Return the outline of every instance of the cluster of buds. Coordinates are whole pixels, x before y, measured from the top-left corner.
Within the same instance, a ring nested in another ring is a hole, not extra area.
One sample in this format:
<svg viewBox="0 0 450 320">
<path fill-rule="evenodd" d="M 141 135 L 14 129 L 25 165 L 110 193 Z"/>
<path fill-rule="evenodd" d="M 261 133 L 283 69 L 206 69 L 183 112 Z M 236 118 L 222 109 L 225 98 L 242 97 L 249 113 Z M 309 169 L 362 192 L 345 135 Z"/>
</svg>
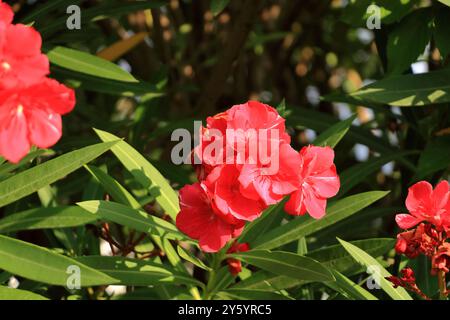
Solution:
<svg viewBox="0 0 450 320">
<path fill-rule="evenodd" d="M 446 288 L 446 275 L 450 270 L 450 241 L 448 243 L 450 226 L 450 189 L 448 181 L 443 181 L 438 184 L 435 189 L 427 181 L 421 181 L 410 187 L 406 201 L 406 206 L 411 214 L 400 214 L 396 215 L 396 221 L 399 227 L 406 230 L 398 234 L 395 249 L 398 254 L 405 255 L 408 259 L 413 259 L 421 255 L 428 257 L 431 262 L 431 275 L 438 276 L 438 280 L 441 297 L 446 297 L 449 292 Z M 416 285 L 413 271 L 409 268 L 406 268 L 401 271 L 401 277 L 390 276 L 387 279 L 392 282 L 395 288 L 400 286 L 406 289 L 414 292 L 427 299 L 426 295 L 422 293 Z"/>
</svg>

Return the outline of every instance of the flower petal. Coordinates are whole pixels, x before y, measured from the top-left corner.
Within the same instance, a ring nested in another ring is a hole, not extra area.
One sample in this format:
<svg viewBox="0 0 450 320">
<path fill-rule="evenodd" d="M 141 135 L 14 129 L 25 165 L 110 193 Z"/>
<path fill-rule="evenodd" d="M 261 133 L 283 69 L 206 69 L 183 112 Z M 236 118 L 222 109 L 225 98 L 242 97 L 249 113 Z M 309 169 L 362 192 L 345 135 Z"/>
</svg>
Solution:
<svg viewBox="0 0 450 320">
<path fill-rule="evenodd" d="M 395 218 L 397 224 L 400 228 L 404 229 L 408 229 L 415 226 L 416 225 L 422 221 L 424 220 L 420 219 L 419 219 L 409 214 L 397 214 Z"/>
<path fill-rule="evenodd" d="M 28 134 L 27 121 L 23 109 L 12 109 L 8 110 L 4 110 L 0 114 L 0 155 L 12 163 L 17 163 L 29 152 L 30 146 L 27 135 Z"/>
<path fill-rule="evenodd" d="M 62 134 L 62 122 L 61 117 L 59 114 L 49 111 L 45 111 L 40 109 L 34 108 L 29 111 L 29 118 L 28 122 L 29 126 L 29 134 L 30 142 L 40 148 L 48 148 L 54 145 L 60 138 Z"/>
</svg>

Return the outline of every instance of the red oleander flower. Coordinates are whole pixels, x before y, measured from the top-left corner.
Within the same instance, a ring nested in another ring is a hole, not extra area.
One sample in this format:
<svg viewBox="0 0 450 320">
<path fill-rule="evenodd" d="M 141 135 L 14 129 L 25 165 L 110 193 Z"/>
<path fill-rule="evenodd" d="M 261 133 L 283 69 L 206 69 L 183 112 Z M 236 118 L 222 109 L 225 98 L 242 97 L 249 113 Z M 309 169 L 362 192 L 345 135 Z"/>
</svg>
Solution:
<svg viewBox="0 0 450 320">
<path fill-rule="evenodd" d="M 201 160 L 201 164 L 195 166 L 199 180 L 203 180 L 212 170 L 216 166 L 221 165 L 226 163 L 226 132 L 228 115 L 227 112 L 222 112 L 212 117 L 208 117 L 206 121 L 207 125 L 201 128 L 199 133 L 200 139 L 200 144 L 194 150 L 193 157 L 196 157 Z M 229 153 L 234 156 L 234 151 Z"/>
<path fill-rule="evenodd" d="M 252 140 L 252 130 L 261 130 L 263 134 L 258 137 L 266 146 L 270 146 L 270 140 L 275 139 L 280 143 L 290 143 L 290 136 L 286 133 L 285 126 L 285 119 L 281 117 L 273 107 L 256 101 L 249 101 L 247 103 L 233 106 L 228 112 L 227 129 L 232 129 L 235 133 L 235 137 L 236 144 L 232 141 L 227 141 L 235 150 L 240 143 L 248 144 L 249 143 L 255 143 Z"/>
<path fill-rule="evenodd" d="M 395 249 L 398 254 L 405 254 L 407 257 L 412 259 L 417 257 L 419 254 L 423 254 L 429 257 L 431 257 L 434 253 L 436 246 L 439 245 L 439 236 L 437 232 L 430 224 L 420 223 L 415 229 L 404 232 L 398 234 Z"/>
<path fill-rule="evenodd" d="M 41 53 L 42 40 L 40 34 L 31 27 L 20 24 L 12 24 L 13 12 L 8 5 L 0 1 L 0 155 L 11 162 L 17 163 L 28 153 L 32 144 L 43 149 L 53 145 L 60 139 L 62 132 L 62 126 L 61 115 L 68 113 L 75 107 L 75 95 L 73 91 L 56 81 L 45 77 L 49 74 L 49 62 L 46 56 Z"/>
<path fill-rule="evenodd" d="M 312 217 L 317 219 L 322 218 L 325 214 L 327 199 L 336 195 L 340 187 L 340 182 L 339 177 L 336 172 L 336 168 L 334 164 L 334 150 L 329 147 L 323 147 L 309 146 L 304 148 L 300 151 L 301 161 L 300 172 L 298 177 L 300 185 L 299 189 L 293 192 L 285 206 L 286 212 L 293 215 L 302 215 L 308 212 Z"/>
<path fill-rule="evenodd" d="M 255 199 L 260 199 L 264 202 L 266 206 L 278 203 L 285 196 L 297 190 L 299 186 L 298 173 L 301 163 L 299 154 L 289 144 L 285 143 L 279 146 L 279 154 L 270 161 L 267 165 L 257 164 L 244 164 L 239 175 L 239 182 L 242 187 L 243 194 Z"/>
<path fill-rule="evenodd" d="M 0 1 L 0 31 L 2 27 L 1 24 L 3 24 L 7 25 L 12 23 L 13 17 L 13 12 L 10 6 L 7 4 Z"/>
<path fill-rule="evenodd" d="M 227 222 L 214 212 L 212 205 L 207 193 L 203 188 L 199 182 L 194 184 L 184 186 L 180 191 L 180 205 L 181 209 L 176 219 L 176 224 L 178 229 L 190 237 L 199 241 L 200 248 L 206 252 L 216 252 L 222 248 L 231 238 L 239 236 L 245 223 L 240 221 L 236 224 L 231 224 Z"/>
<path fill-rule="evenodd" d="M 426 221 L 432 224 L 439 230 L 448 230 L 450 227 L 450 191 L 448 181 L 441 181 L 433 191 L 433 189 L 431 184 L 425 181 L 422 181 L 415 184 L 409 188 L 408 195 L 406 201 L 406 206 L 410 214 L 396 214 L 396 221 L 399 227 L 403 229 L 408 229 L 423 221 Z"/>
<path fill-rule="evenodd" d="M 204 182 L 204 184 L 213 201 L 213 204 L 219 214 L 227 221 L 232 222 L 238 219 L 239 220 L 252 221 L 258 217 L 266 207 L 256 193 L 250 196 L 245 197 L 242 191 L 242 187 L 239 183 L 239 177 L 240 173 L 236 165 L 229 164 L 214 168 Z"/>
<path fill-rule="evenodd" d="M 182 203 L 177 224 L 180 230 L 195 239 L 200 240 L 200 247 L 206 252 L 214 252 L 222 248 L 225 243 L 236 235 L 246 221 L 252 221 L 260 216 L 268 206 L 278 203 L 287 195 L 292 195 L 285 207 L 290 214 L 303 214 L 307 211 L 315 218 L 320 218 L 325 214 L 326 200 L 337 193 L 340 185 L 334 164 L 334 153 L 331 148 L 307 147 L 297 152 L 289 145 L 290 137 L 286 132 L 285 121 L 273 107 L 254 101 L 250 101 L 244 104 L 236 105 L 226 111 L 207 118 L 206 127 L 200 128 L 199 144 L 191 154 L 199 183 L 196 187 L 183 188 L 180 197 Z M 186 199 L 193 199 L 186 194 L 193 193 L 196 189 L 196 197 L 203 199 L 190 206 Z M 230 261 L 237 269 L 239 262 Z"/>
<path fill-rule="evenodd" d="M 233 276 L 237 276 L 242 270 L 242 266 L 241 262 L 237 259 L 233 258 L 228 258 L 227 261 L 229 271 Z M 228 249 L 227 253 L 233 253 L 244 252 L 249 251 L 250 248 L 248 243 L 241 243 L 243 244 L 238 243 L 235 243 Z"/>
<path fill-rule="evenodd" d="M 61 115 L 70 112 L 73 108 L 75 104 L 75 96 L 72 90 L 52 79 L 44 78 L 37 84 L 27 87 L 20 87 L 7 90 L 0 90 L 0 155 L 12 162 L 16 163 L 22 159 L 29 151 L 31 144 L 41 148 L 47 148 L 55 144 L 61 138 L 62 130 Z"/>
<path fill-rule="evenodd" d="M 416 285 L 416 281 L 414 272 L 410 267 L 406 267 L 401 270 L 401 277 L 392 276 L 388 277 L 386 277 L 386 279 L 393 283 L 393 287 L 395 288 L 400 287 L 407 287 L 405 288 L 411 287 L 415 287 Z"/>
<path fill-rule="evenodd" d="M 40 34 L 31 27 L 26 26 L 22 24 L 8 24 L 4 23 L 0 25 L 0 89 L 4 89 L 15 88 L 19 86 L 29 86 L 40 82 L 43 78 L 49 74 L 49 62 L 47 58 L 41 51 L 42 40 Z"/>
<path fill-rule="evenodd" d="M 438 247 L 436 252 L 433 256 L 432 259 L 431 268 L 431 272 L 434 276 L 435 275 L 440 271 L 445 271 L 443 272 L 447 273 L 449 272 L 450 264 L 450 243 L 446 242 L 444 242 Z"/>
</svg>

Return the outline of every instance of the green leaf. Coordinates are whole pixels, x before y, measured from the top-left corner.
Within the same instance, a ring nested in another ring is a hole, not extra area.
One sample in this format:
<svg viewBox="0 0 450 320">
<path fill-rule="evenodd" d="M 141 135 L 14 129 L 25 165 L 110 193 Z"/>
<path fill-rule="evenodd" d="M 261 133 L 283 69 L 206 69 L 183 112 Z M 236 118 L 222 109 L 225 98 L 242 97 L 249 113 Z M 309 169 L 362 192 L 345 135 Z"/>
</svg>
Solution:
<svg viewBox="0 0 450 320">
<path fill-rule="evenodd" d="M 351 274 L 360 269 L 359 266 L 355 265 L 354 261 L 348 253 L 340 244 L 336 244 L 309 252 L 307 256 L 320 262 L 326 266 L 342 273 Z M 378 257 L 391 250 L 394 246 L 396 240 L 391 238 L 374 238 L 372 239 L 367 239 L 354 241 L 350 242 L 362 249 L 374 257 Z"/>
<path fill-rule="evenodd" d="M 89 91 L 129 97 L 140 96 L 143 102 L 148 99 L 153 97 L 162 96 L 163 94 L 155 85 L 141 81 L 139 82 L 128 82 L 112 80 L 85 74 L 53 66 L 52 67 L 52 76 L 61 81 L 68 82 L 69 85 L 75 88 L 80 88 Z"/>
<path fill-rule="evenodd" d="M 54 1 L 49 1 L 41 5 L 34 9 L 20 21 L 24 24 L 28 24 L 34 22 L 41 21 L 46 18 L 47 13 L 51 13 L 51 12 L 60 8 L 66 9 L 69 5 L 77 5 L 83 0 L 52 0 Z"/>
<path fill-rule="evenodd" d="M 356 98 L 364 105 L 372 102 L 388 104 L 392 106 L 406 107 L 427 105 L 431 104 L 449 102 L 450 100 L 450 83 L 448 80 L 450 76 L 450 68 L 447 68 L 427 73 L 392 76 L 376 82 L 364 87 L 357 91 L 349 95 Z"/>
<path fill-rule="evenodd" d="M 29 164 L 35 159 L 41 156 L 50 156 L 54 154 L 54 152 L 50 150 L 44 149 L 39 149 L 34 151 L 33 151 L 26 155 L 20 162 L 16 164 L 10 163 L 8 162 L 2 165 L 0 165 L 0 178 L 3 178 L 13 173 L 11 173 L 11 172 L 28 164 Z"/>
<path fill-rule="evenodd" d="M 59 157 L 48 161 L 42 164 L 15 175 L 1 182 L 0 183 L 0 207 L 4 206 L 31 194 L 44 187 L 64 177 L 70 173 L 76 170 L 86 163 L 91 161 L 99 156 L 115 145 L 116 141 L 92 145 L 75 151 L 70 152 Z"/>
<path fill-rule="evenodd" d="M 212 269 L 204 264 L 201 260 L 196 257 L 189 254 L 180 246 L 177 246 L 177 251 L 180 257 L 189 262 L 202 269 L 207 271 L 211 271 Z"/>
<path fill-rule="evenodd" d="M 249 251 L 229 255 L 238 259 L 262 269 L 275 274 L 286 276 L 296 279 L 322 282 L 323 281 L 334 281 L 334 278 L 328 269 L 318 262 L 312 259 L 289 252 L 280 251 L 258 250 L 253 250 Z"/>
<path fill-rule="evenodd" d="M 38 294 L 28 291 L 19 289 L 15 289 L 3 286 L 0 286 L 0 300 L 48 300 L 48 299 Z"/>
<path fill-rule="evenodd" d="M 246 243 L 244 242 L 252 243 L 269 230 L 274 227 L 278 226 L 281 222 L 285 214 L 283 207 L 287 199 L 285 199 L 277 204 L 271 206 L 263 212 L 263 214 L 257 219 L 246 225 L 243 232 L 240 237 L 239 240 L 240 243 Z"/>
<path fill-rule="evenodd" d="M 217 271 L 215 277 L 213 277 L 212 284 L 208 283 L 209 291 L 212 295 L 216 292 L 223 290 L 228 287 L 228 286 L 234 282 L 234 277 L 231 275 L 227 266 L 223 266 Z"/>
<path fill-rule="evenodd" d="M 341 273 L 335 270 L 331 270 L 331 271 L 337 281 L 332 283 L 327 283 L 327 285 L 337 291 L 349 296 L 354 299 L 361 300 L 379 300 L 375 296 L 345 276 Z"/>
<path fill-rule="evenodd" d="M 81 21 L 82 26 L 84 26 L 91 21 L 97 21 L 109 18 L 107 17 L 121 16 L 131 12 L 153 8 L 158 8 L 166 4 L 166 1 L 159 1 L 153 0 L 151 1 L 136 1 L 125 3 L 118 1 L 107 1 L 99 5 L 94 6 L 94 7 L 82 10 Z M 66 22 L 67 16 L 65 15 L 51 21 L 47 21 L 44 23 L 38 29 L 44 37 L 45 37 L 59 30 L 67 30 Z"/>
<path fill-rule="evenodd" d="M 387 195 L 390 191 L 373 191 L 350 196 L 336 202 L 329 207 L 325 216 L 321 219 L 317 220 L 307 217 L 306 219 L 296 218 L 281 226 L 272 230 L 257 240 L 254 244 L 250 244 L 250 248 L 265 249 L 269 249 L 276 248 L 306 236 L 323 229 L 356 213 L 362 209 L 368 206 Z"/>
<path fill-rule="evenodd" d="M 118 280 L 120 285 L 135 286 L 146 286 L 158 284 L 171 284 L 175 285 L 179 284 L 199 286 L 203 286 L 203 284 L 187 274 L 183 274 L 170 269 L 169 267 L 159 264 L 141 260 L 122 257 L 94 256 L 76 257 L 76 261 L 90 267 Z"/>
<path fill-rule="evenodd" d="M 160 218 L 150 215 L 145 212 L 131 208 L 121 204 L 108 201 L 100 201 L 95 200 L 91 201 L 80 202 L 76 204 L 85 210 L 97 215 L 101 218 L 105 220 L 123 225 L 142 232 L 148 233 L 169 239 L 174 239 L 183 240 L 187 238 L 181 233 L 178 230 L 174 225 Z"/>
<path fill-rule="evenodd" d="M 341 18 L 343 21 L 356 27 L 367 27 L 367 21 L 374 12 L 369 10 L 369 6 L 373 4 L 378 6 L 380 9 L 380 18 L 382 23 L 389 24 L 397 21 L 410 12 L 415 4 L 419 1 L 416 0 L 350 0 L 348 5 L 343 10 L 343 14 Z"/>
<path fill-rule="evenodd" d="M 88 286 L 114 284 L 118 281 L 96 270 L 82 264 L 73 259 L 67 257 L 53 252 L 45 248 L 15 239 L 0 235 L 0 268 L 16 275 L 35 281 L 56 285 L 66 286 L 72 274 L 69 267 L 78 267 L 80 271 L 80 284 L 84 287 Z"/>
<path fill-rule="evenodd" d="M 430 175 L 436 172 L 449 167 L 450 165 L 450 152 L 443 152 L 443 150 L 450 150 L 450 136 L 442 136 L 435 139 L 429 142 L 421 154 L 418 163 L 418 167 L 415 175 L 413 179 L 415 181 L 421 180 Z"/>
<path fill-rule="evenodd" d="M 371 268 L 373 272 L 372 276 L 376 279 L 379 279 L 379 284 L 384 291 L 394 300 L 412 300 L 411 296 L 407 293 L 405 289 L 400 287 L 394 289 L 393 284 L 384 278 L 392 275 L 374 258 L 356 246 L 340 239 L 338 239 L 341 244 L 356 261 L 362 266 L 366 268 Z"/>
<path fill-rule="evenodd" d="M 60 207 L 51 207 L 47 208 L 43 207 L 32 209 L 22 212 L 10 215 L 0 220 L 0 233 L 15 232 L 15 231 L 40 229 L 63 228 L 81 226 L 95 221 L 96 217 L 82 209 L 75 206 L 64 206 Z"/>
<path fill-rule="evenodd" d="M 450 0 L 437 0 L 440 2 L 450 7 Z"/>
<path fill-rule="evenodd" d="M 94 166 L 86 166 L 86 168 L 91 175 L 97 180 L 108 194 L 117 202 L 132 208 L 140 210 L 141 206 L 137 200 L 118 182 L 113 178 L 99 168 Z"/>
<path fill-rule="evenodd" d="M 309 252 L 306 256 L 320 262 L 323 266 L 333 269 L 342 273 L 346 273 L 353 274 L 360 271 L 360 267 L 354 263 L 354 260 L 342 246 L 338 244 Z M 263 290 L 276 291 L 290 288 L 307 283 L 307 281 L 297 280 L 289 277 L 272 274 L 270 274 L 265 271 L 259 271 L 253 274 L 250 278 L 240 282 L 233 286 L 233 288 L 243 288 Z M 395 243 L 395 239 L 371 239 L 354 241 L 353 243 L 375 257 L 377 257 L 392 249 Z"/>
<path fill-rule="evenodd" d="M 409 68 L 412 63 L 416 62 L 418 57 L 425 51 L 425 47 L 430 41 L 432 33 L 432 21 L 433 19 L 431 7 L 422 9 L 416 10 L 401 20 L 401 21 L 388 36 L 387 50 L 388 64 L 388 74 L 400 74 Z"/>
<path fill-rule="evenodd" d="M 222 12 L 226 7 L 229 4 L 230 0 L 211 0 L 211 10 L 214 16 L 216 16 Z"/>
<path fill-rule="evenodd" d="M 58 46 L 49 51 L 47 55 L 51 63 L 64 68 L 81 73 L 112 80 L 128 82 L 138 82 L 132 75 L 117 65 L 111 62 L 82 51 Z"/>
<path fill-rule="evenodd" d="M 444 10 L 440 10 L 435 13 L 435 27 L 433 33 L 436 44 L 441 54 L 441 58 L 445 61 L 446 57 L 450 54 L 450 42 L 448 39 L 448 30 L 450 30 L 450 11 L 447 7 L 447 9 L 442 8 Z M 450 0 L 444 0 L 448 2 L 447 6 L 450 6 Z"/>
<path fill-rule="evenodd" d="M 328 129 L 321 133 L 315 140 L 313 144 L 317 146 L 329 146 L 333 149 L 345 135 L 349 129 L 357 115 L 353 115 L 345 120 L 339 122 L 332 126 Z"/>
<path fill-rule="evenodd" d="M 350 167 L 339 174 L 341 185 L 338 196 L 344 195 L 354 187 L 365 180 L 368 176 L 376 172 L 385 164 L 389 162 L 397 160 L 409 155 L 418 153 L 414 151 L 404 151 L 396 153 L 388 154 L 379 157 L 375 157 L 363 162 Z"/>
<path fill-rule="evenodd" d="M 136 150 L 124 141 L 121 141 L 111 148 L 112 151 L 125 167 L 143 187 L 148 188 L 150 193 L 167 213 L 174 219 L 180 210 L 178 200 L 177 194 L 166 180 L 153 165 L 149 162 Z M 117 140 L 117 137 L 107 132 L 95 129 L 96 133 L 104 142 Z"/>
</svg>

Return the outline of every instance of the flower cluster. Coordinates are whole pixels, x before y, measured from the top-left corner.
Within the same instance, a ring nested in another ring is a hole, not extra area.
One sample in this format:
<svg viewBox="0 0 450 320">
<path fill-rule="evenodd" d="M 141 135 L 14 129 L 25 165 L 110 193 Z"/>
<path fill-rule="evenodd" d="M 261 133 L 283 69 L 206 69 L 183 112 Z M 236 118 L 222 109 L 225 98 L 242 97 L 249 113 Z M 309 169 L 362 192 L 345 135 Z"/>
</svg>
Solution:
<svg viewBox="0 0 450 320">
<path fill-rule="evenodd" d="M 334 196 L 339 190 L 340 184 L 334 163 L 334 151 L 328 147 L 306 146 L 299 153 L 290 146 L 290 137 L 286 131 L 285 121 L 273 107 L 254 101 L 250 101 L 244 104 L 236 105 L 224 112 L 208 118 L 206 126 L 200 129 L 200 144 L 193 150 L 193 156 L 202 160 L 195 168 L 200 182 L 184 186 L 180 191 L 180 204 L 181 210 L 177 217 L 176 226 L 191 238 L 199 240 L 200 248 L 206 252 L 217 252 L 230 240 L 239 236 L 246 222 L 252 221 L 259 217 L 268 206 L 278 203 L 285 197 L 291 195 L 284 208 L 291 215 L 302 215 L 307 212 L 314 218 L 324 217 L 327 198 Z"/>
<path fill-rule="evenodd" d="M 53 145 L 61 138 L 62 130 L 61 115 L 70 112 L 75 104 L 75 96 L 73 91 L 54 80 L 47 77 L 50 71 L 48 58 L 41 51 L 42 40 L 39 33 L 31 27 L 21 24 L 13 24 L 13 12 L 11 8 L 0 0 L 0 155 L 10 161 L 15 163 L 21 160 L 29 151 L 32 144 L 41 148 L 47 148 Z"/>
<path fill-rule="evenodd" d="M 436 186 L 434 190 L 431 184 L 425 181 L 420 181 L 409 188 L 406 202 L 406 206 L 410 214 L 396 214 L 396 221 L 399 227 L 407 230 L 397 235 L 397 240 L 395 248 L 398 254 L 402 254 L 411 259 L 415 258 L 421 254 L 427 257 L 431 260 L 431 274 L 440 276 L 445 284 L 445 274 L 449 272 L 450 264 L 450 244 L 448 241 L 450 234 L 450 187 L 448 181 L 442 181 Z M 403 282 L 395 282 L 390 279 L 396 286 L 402 285 Z"/>
</svg>

